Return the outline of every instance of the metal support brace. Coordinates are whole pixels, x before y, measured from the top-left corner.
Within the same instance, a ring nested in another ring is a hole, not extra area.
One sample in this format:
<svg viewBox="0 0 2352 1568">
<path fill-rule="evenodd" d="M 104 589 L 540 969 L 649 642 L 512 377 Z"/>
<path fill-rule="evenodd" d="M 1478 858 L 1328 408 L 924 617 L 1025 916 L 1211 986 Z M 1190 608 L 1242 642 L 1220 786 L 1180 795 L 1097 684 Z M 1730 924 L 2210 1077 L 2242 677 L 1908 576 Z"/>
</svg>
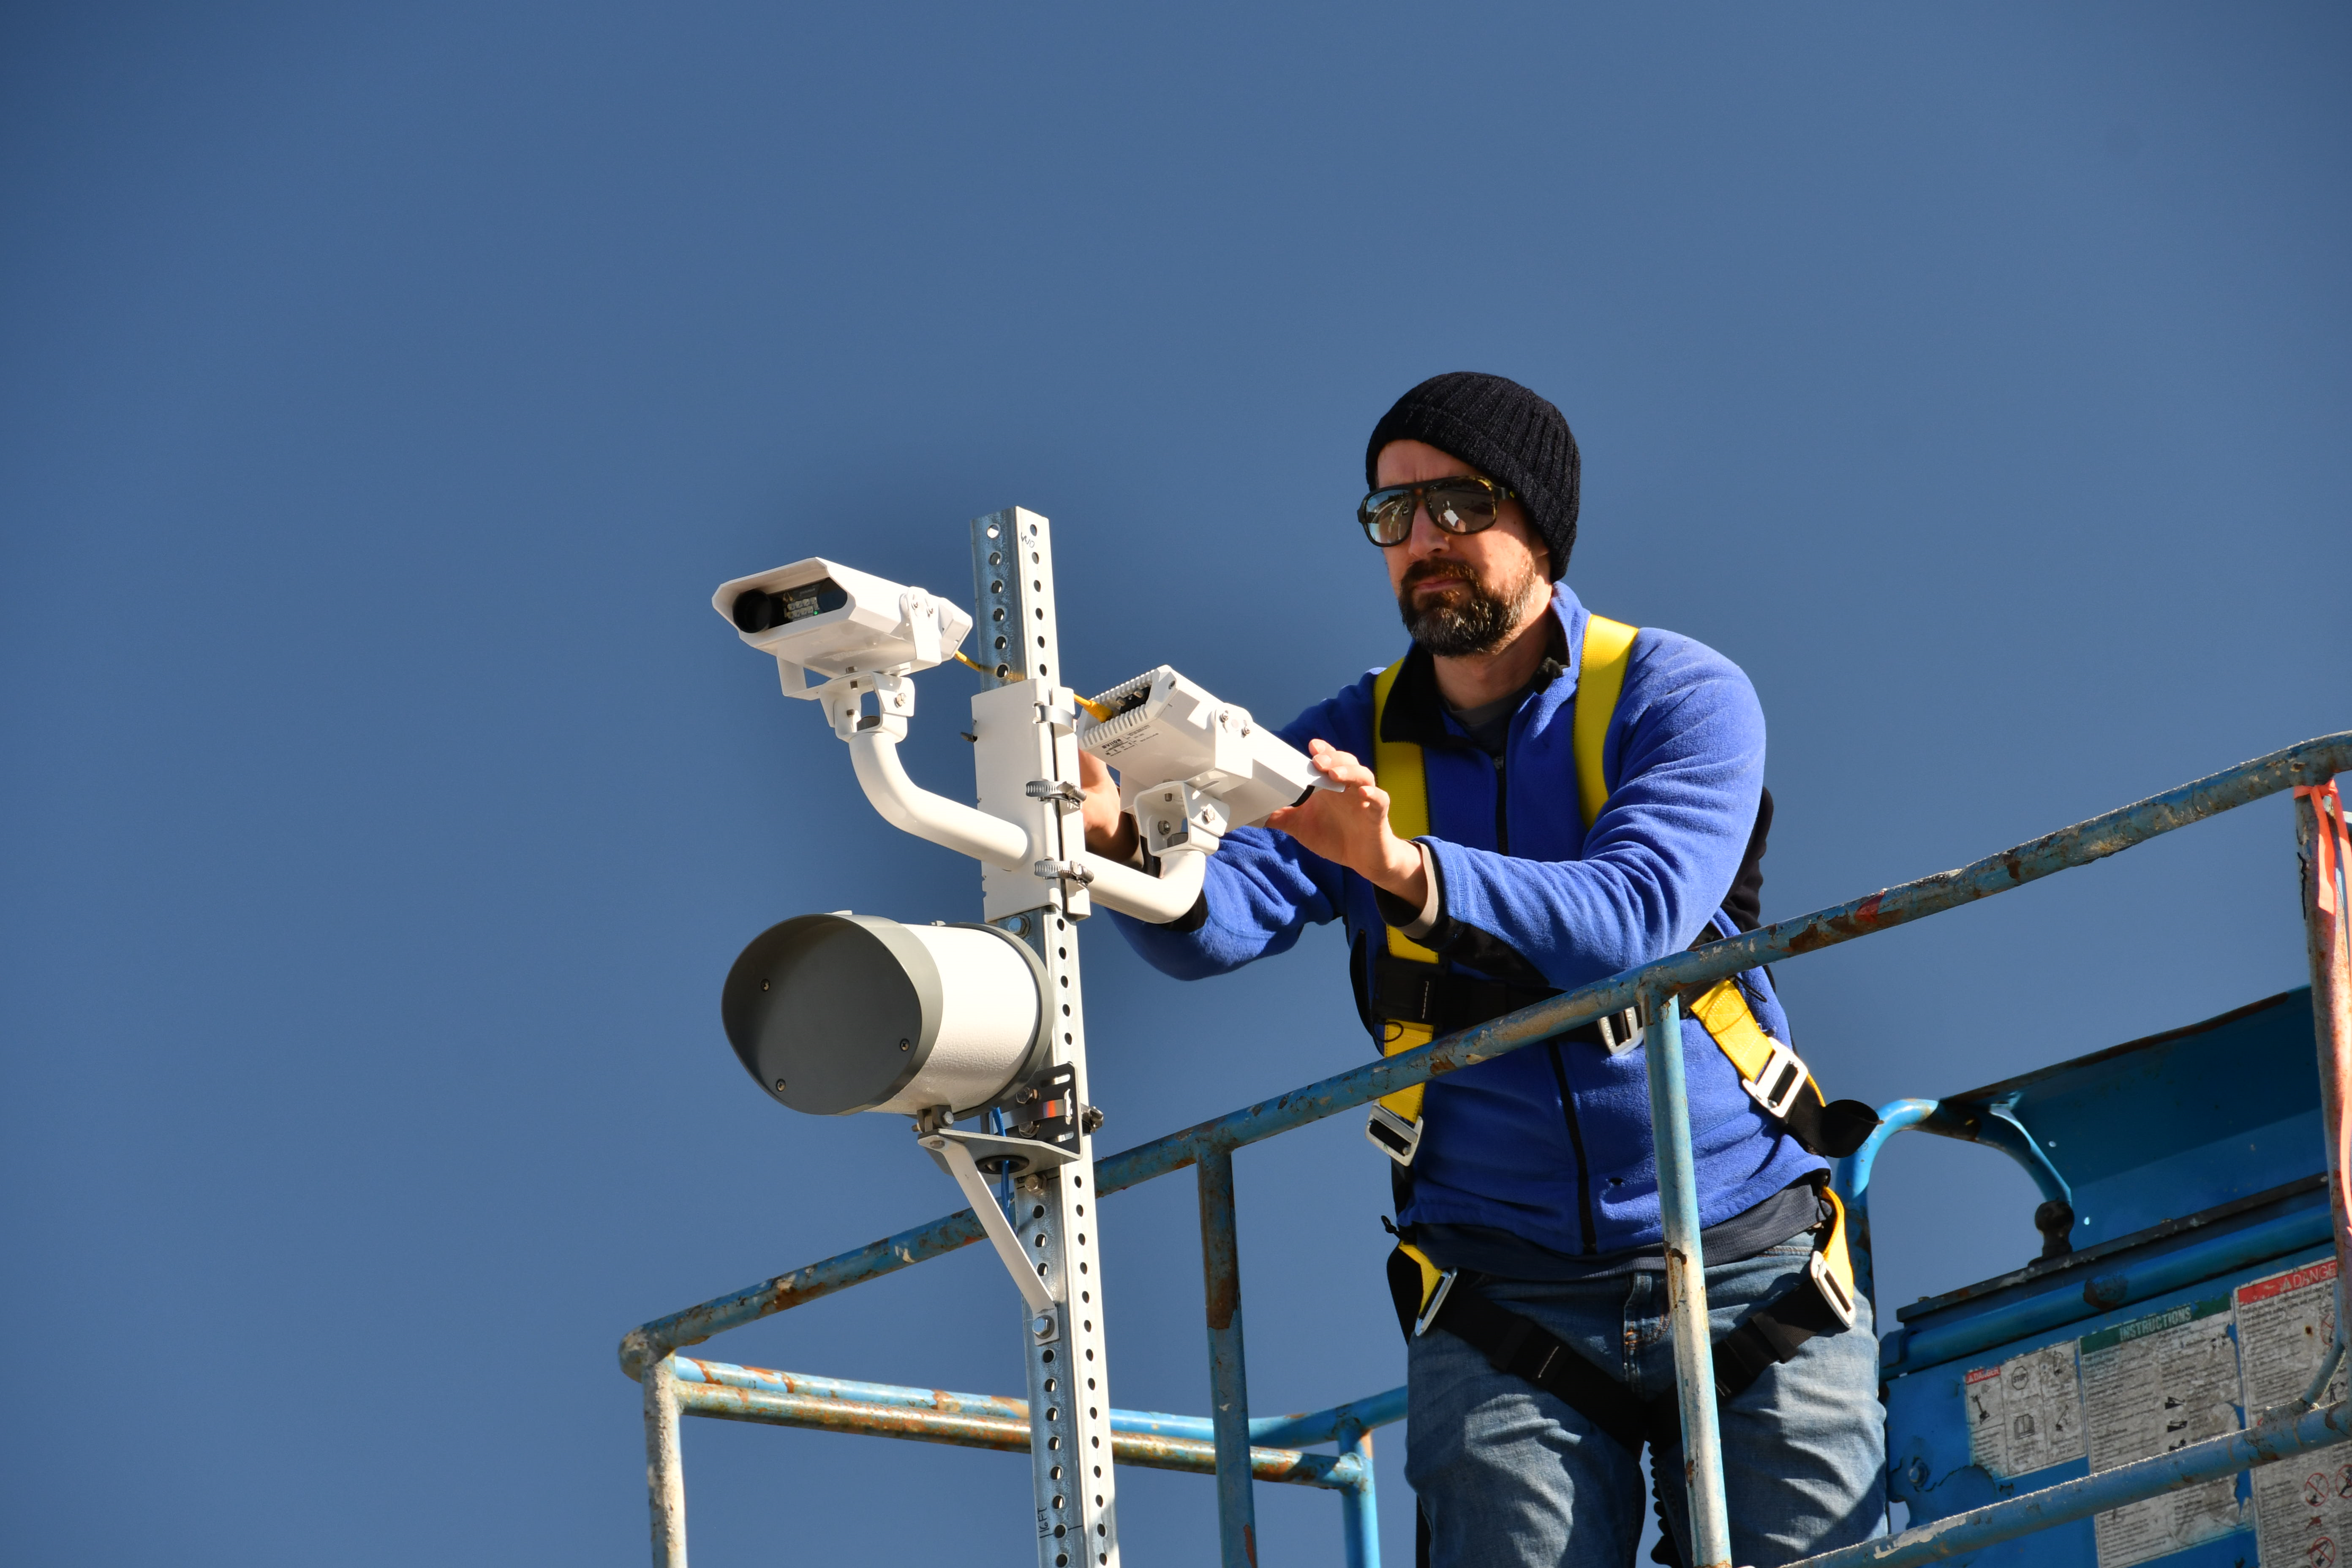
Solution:
<svg viewBox="0 0 2352 1568">
<path fill-rule="evenodd" d="M 1197 1168 L 1211 1375 L 1211 1411 L 1217 1458 L 1217 1495 L 1222 1568 L 1255 1568 L 1254 1499 L 1232 1156 L 1230 1151 L 1215 1150 L 1202 1154 Z"/>
<path fill-rule="evenodd" d="M 1691 1142 L 1678 1001 L 1670 991 L 1646 1003 L 1644 1050 L 1663 1225 L 1668 1304 L 1676 1373 L 1691 1543 L 1696 1568 L 1730 1568 L 1731 1557 L 1700 1232 L 1697 1189 Z"/>
<path fill-rule="evenodd" d="M 1057 1301 L 1040 1265 L 1033 1264 L 1003 1206 L 979 1171 L 969 1149 L 934 1131 L 920 1140 L 954 1178 L 1006 1266 L 1032 1314 L 1031 1334 L 1042 1342 L 1055 1336 Z"/>
<path fill-rule="evenodd" d="M 2352 1096 L 2352 903 L 2347 903 L 2342 854 L 2323 855 L 2322 835 L 2336 835 L 2336 823 L 2318 815 L 2326 797 L 2297 790 L 2294 803 L 2298 851 L 2302 861 L 2300 890 L 2313 998 L 2320 1098 L 2336 1266 L 2336 1304 L 2338 1338 L 2352 1331 L 2352 1312 L 2347 1312 L 2347 1292 L 2352 1292 L 2352 1204 L 2347 1204 L 2347 1177 L 2352 1160 L 2346 1145 L 2346 1108 Z M 2333 869 L 2332 886 L 2322 887 L 2323 871 Z"/>
</svg>

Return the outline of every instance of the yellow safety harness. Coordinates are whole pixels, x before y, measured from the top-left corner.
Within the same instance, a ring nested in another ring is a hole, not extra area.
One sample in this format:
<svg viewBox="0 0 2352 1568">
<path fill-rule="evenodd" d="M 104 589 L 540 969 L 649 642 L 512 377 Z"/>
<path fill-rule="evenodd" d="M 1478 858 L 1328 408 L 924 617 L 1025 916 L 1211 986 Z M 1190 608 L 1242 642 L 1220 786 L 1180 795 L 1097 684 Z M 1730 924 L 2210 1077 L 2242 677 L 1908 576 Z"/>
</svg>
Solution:
<svg viewBox="0 0 2352 1568">
<path fill-rule="evenodd" d="M 1633 1396 L 1580 1356 L 1550 1353 L 1551 1337 L 1528 1321 L 1494 1307 L 1404 1241 L 1389 1265 L 1401 1320 L 1416 1336 L 1439 1321 L 1480 1347 L 1498 1367 L 1525 1359 L 1528 1367 L 1510 1366 L 1558 1394 L 1637 1447 L 1643 1424 L 1613 1398 Z M 1761 1027 L 1738 984 L 1727 978 L 1685 1007 L 1735 1068 L 1748 1096 L 1814 1152 L 1840 1157 L 1858 1146 L 1878 1119 L 1857 1101 L 1827 1101 L 1801 1058 Z M 1790 1296 L 1768 1304 L 1716 1347 L 1717 1389 L 1730 1398 L 1811 1335 L 1853 1324 L 1853 1284 L 1841 1202 L 1824 1183 L 1820 1189 L 1831 1210 L 1807 1276 L 1827 1316 Z M 1638 628 L 1595 615 L 1587 619 L 1570 735 L 1580 805 L 1587 829 L 1598 820 L 1611 792 L 1603 769 L 1604 742 L 1622 689 Z M 1382 721 L 1404 662 L 1400 659 L 1376 678 L 1372 715 L 1374 774 L 1390 798 L 1390 826 L 1400 837 L 1412 840 L 1430 832 L 1429 797 L 1422 747 L 1386 736 Z M 1420 1144 L 1424 1083 L 1381 1098 L 1369 1113 L 1367 1137 L 1407 1170 Z M 1437 1031 L 1434 1024 L 1383 1017 L 1380 1049 L 1390 1057 L 1426 1044 Z M 1390 961 L 1443 973 L 1442 956 L 1387 925 L 1386 952 Z M 1600 1023 L 1601 1042 L 1611 1049 L 1628 1049 L 1636 1035 L 1629 1014 Z"/>
</svg>

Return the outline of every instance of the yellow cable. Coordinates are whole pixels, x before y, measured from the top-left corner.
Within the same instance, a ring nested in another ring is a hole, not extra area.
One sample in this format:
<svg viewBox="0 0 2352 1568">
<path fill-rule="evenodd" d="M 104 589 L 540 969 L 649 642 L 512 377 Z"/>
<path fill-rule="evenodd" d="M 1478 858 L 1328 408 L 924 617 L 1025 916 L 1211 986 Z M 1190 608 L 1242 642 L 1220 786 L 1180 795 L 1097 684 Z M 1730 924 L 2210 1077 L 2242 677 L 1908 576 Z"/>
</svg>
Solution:
<svg viewBox="0 0 2352 1568">
<path fill-rule="evenodd" d="M 1115 715 L 1108 706 L 1073 692 L 1074 700 L 1099 723 L 1109 721 Z M 997 671 L 976 662 L 959 650 L 953 656 L 959 662 L 985 676 L 995 678 Z"/>
</svg>

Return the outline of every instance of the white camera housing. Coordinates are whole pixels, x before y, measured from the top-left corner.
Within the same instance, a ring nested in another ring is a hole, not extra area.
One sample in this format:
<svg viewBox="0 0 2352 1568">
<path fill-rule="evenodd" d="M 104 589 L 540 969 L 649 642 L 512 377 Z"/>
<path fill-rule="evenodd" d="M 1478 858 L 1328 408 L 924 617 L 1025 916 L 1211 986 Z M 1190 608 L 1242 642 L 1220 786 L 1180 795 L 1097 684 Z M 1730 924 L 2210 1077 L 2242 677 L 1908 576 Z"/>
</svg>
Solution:
<svg viewBox="0 0 2352 1568">
<path fill-rule="evenodd" d="M 1169 793 L 1173 833 L 1154 837 L 1183 842 L 1182 821 L 1192 818 L 1196 843 L 1204 835 L 1209 847 L 1227 825 L 1255 826 L 1276 810 L 1296 805 L 1324 780 L 1307 756 L 1253 719 L 1246 710 L 1223 702 L 1164 664 L 1102 694 L 1095 702 L 1112 710 L 1108 720 L 1081 716 L 1076 734 L 1080 747 L 1119 771 L 1122 807 L 1145 821 L 1137 798 L 1149 791 Z M 1202 796 L 1222 807 L 1226 822 L 1203 820 Z"/>
<path fill-rule="evenodd" d="M 814 699 L 822 695 L 824 684 L 853 675 L 902 675 L 930 668 L 952 658 L 973 624 L 970 614 L 946 599 L 820 558 L 811 558 L 722 584 L 711 598 L 714 609 L 735 626 L 744 643 L 778 659 L 782 688 L 787 696 Z"/>
</svg>

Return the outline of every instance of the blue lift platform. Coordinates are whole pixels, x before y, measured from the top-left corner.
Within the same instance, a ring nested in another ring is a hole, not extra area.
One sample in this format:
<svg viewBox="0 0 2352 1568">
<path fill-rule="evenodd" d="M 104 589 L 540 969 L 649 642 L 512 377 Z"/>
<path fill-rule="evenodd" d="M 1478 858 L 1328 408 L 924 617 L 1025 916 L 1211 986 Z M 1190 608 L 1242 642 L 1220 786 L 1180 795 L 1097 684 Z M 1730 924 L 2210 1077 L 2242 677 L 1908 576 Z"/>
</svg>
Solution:
<svg viewBox="0 0 2352 1568">
<path fill-rule="evenodd" d="M 2352 1540 L 2352 1427 L 2337 1330 L 2352 1248 L 2344 1105 L 2352 1083 L 2352 847 L 2333 779 L 2352 767 L 2352 731 L 2294 745 L 1954 869 L 1700 947 L 1097 1161 L 1097 1197 L 1192 1166 L 1199 1181 L 1213 1415 L 1111 1411 L 1113 1460 L 1215 1476 L 1223 1568 L 1256 1568 L 1251 1485 L 1264 1479 L 1337 1492 L 1349 1568 L 1376 1568 L 1371 1431 L 1405 1416 L 1403 1389 L 1390 1389 L 1307 1415 L 1252 1418 L 1247 1402 L 1232 1173 L 1235 1150 L 1632 1007 L 1660 1044 L 1675 1036 L 1680 999 L 1764 962 L 1780 963 L 2000 893 L 2274 794 L 2294 794 L 2296 857 L 2279 856 L 2280 882 L 2301 899 L 2311 984 L 2203 1022 L 1938 1100 L 1900 1100 L 1835 1177 L 1853 1220 L 1858 1284 L 1869 1291 L 1868 1205 L 1872 1168 L 1897 1132 L 1918 1131 L 1985 1144 L 2022 1165 L 2040 1191 L 2041 1258 L 2010 1272 L 1879 1314 L 1892 1500 L 1908 1512 L 1899 1529 L 1790 1568 L 1903 1568 L 1944 1562 L 2011 1568 L 2336 1568 Z M 621 1342 L 621 1369 L 642 1386 L 656 1568 L 686 1568 L 680 1416 L 691 1415 L 1013 1451 L 1030 1447 L 1034 1415 L 1024 1399 L 842 1381 L 680 1355 L 717 1334 L 983 1239 L 969 1208 L 640 1326 Z M 1784 1568 L 1730 1562 L 1679 1050 L 1658 1049 L 1650 1076 L 1697 1568 Z M 1116 1563 L 1039 1531 L 1040 1563 Z"/>
<path fill-rule="evenodd" d="M 2300 988 L 2212 1019 L 1935 1101 L 1904 1100 L 1885 1109 L 1882 1131 L 1839 1173 L 1859 1212 L 1866 1204 L 1872 1163 L 1889 1136 L 1906 1128 L 1990 1145 L 2021 1164 L 2041 1190 L 2044 1256 L 2022 1268 L 1898 1308 L 1881 1344 L 1887 1413 L 1890 1495 L 1919 1526 L 2091 1474 L 2093 1457 L 2145 1458 L 2237 1430 L 2247 1416 L 2301 1394 L 2326 1356 L 2333 1337 L 2334 1258 L 2309 988 Z M 2237 1475 L 1983 1549 L 1968 1561 L 2052 1568 L 2117 1568 L 2163 1556 L 2177 1568 L 2248 1568 L 2257 1562 L 2309 1568 L 2312 1544 L 2333 1546 L 2352 1507 L 2350 1448 L 2294 1467 L 2284 1489 L 2256 1486 L 2264 1470 Z M 2326 1471 L 2325 1497 L 2303 1498 L 2306 1469 Z"/>
</svg>

